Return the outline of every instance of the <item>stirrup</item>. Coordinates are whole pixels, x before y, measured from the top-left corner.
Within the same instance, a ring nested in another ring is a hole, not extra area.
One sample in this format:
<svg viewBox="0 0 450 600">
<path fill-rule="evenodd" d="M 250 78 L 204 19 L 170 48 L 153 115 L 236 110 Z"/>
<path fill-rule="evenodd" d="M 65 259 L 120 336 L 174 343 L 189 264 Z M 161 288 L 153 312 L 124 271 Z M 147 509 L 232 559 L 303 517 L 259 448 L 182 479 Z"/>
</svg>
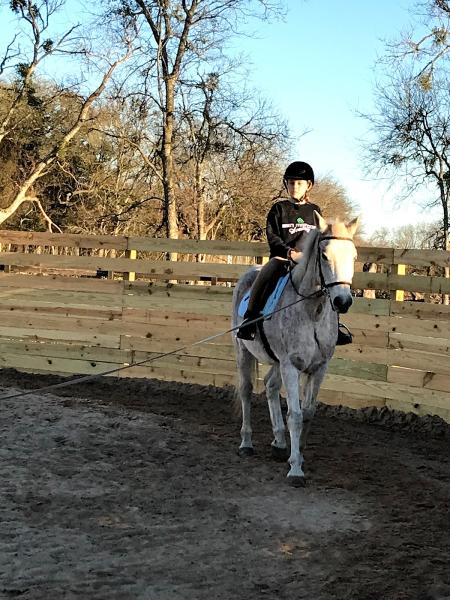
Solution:
<svg viewBox="0 0 450 600">
<path fill-rule="evenodd" d="M 236 337 L 240 339 L 249 340 L 254 340 L 256 335 L 256 329 L 257 325 L 256 322 L 252 323 L 254 319 L 252 316 L 252 318 L 248 318 L 243 321 L 240 326 L 237 332 Z"/>
<path fill-rule="evenodd" d="M 338 323 L 338 335 L 336 345 L 345 345 L 349 344 L 353 342 L 353 335 L 347 327 L 347 326 L 342 323 Z"/>
</svg>

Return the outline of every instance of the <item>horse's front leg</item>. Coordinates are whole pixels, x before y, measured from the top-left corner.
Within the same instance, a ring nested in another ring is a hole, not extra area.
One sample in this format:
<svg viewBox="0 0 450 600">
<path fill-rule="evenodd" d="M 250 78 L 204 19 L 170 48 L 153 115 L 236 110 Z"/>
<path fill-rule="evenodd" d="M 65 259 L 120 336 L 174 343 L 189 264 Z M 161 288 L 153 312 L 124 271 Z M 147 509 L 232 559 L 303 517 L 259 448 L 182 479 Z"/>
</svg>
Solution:
<svg viewBox="0 0 450 600">
<path fill-rule="evenodd" d="M 305 484 L 304 473 L 302 469 L 303 457 L 300 451 L 300 443 L 302 431 L 303 417 L 300 401 L 299 380 L 299 371 L 290 363 L 283 363 L 280 367 L 282 380 L 286 390 L 288 410 L 287 421 L 290 437 L 291 447 L 291 451 L 289 459 L 290 469 L 287 476 L 290 483 L 296 486 L 301 486 Z"/>
<path fill-rule="evenodd" d="M 281 379 L 279 365 L 275 363 L 264 378 L 266 393 L 274 437 L 271 446 L 272 452 L 272 456 L 275 460 L 286 461 L 288 456 L 285 433 L 285 427 L 281 408 L 280 399 Z"/>
<path fill-rule="evenodd" d="M 307 437 L 308 437 L 312 421 L 316 411 L 317 405 L 317 397 L 319 389 L 325 375 L 328 363 L 328 361 L 323 363 L 313 372 L 302 376 L 302 402 L 303 426 L 301 444 L 301 451 L 303 452 L 306 446 Z"/>
</svg>

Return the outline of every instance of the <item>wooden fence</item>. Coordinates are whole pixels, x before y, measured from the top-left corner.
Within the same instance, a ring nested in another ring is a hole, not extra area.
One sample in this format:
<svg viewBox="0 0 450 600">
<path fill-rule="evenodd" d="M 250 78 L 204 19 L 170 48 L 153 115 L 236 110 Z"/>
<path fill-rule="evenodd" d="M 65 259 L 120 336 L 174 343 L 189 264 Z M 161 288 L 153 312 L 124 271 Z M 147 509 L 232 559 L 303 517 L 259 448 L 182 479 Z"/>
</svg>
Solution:
<svg viewBox="0 0 450 600">
<path fill-rule="evenodd" d="M 265 243 L 219 242 L 18 232 L 0 230 L 0 339 L 0 366 L 38 373 L 77 374 L 95 374 L 171 351 L 229 328 L 232 285 L 248 267 L 249 257 L 253 262 L 267 255 Z M 344 320 L 355 335 L 354 344 L 337 348 L 320 394 L 321 401 L 354 407 L 383 406 L 423 414 L 437 414 L 450 422 L 450 307 L 429 302 L 395 301 L 397 291 L 418 292 L 426 295 L 450 293 L 450 280 L 439 276 L 398 274 L 405 271 L 399 265 L 433 268 L 435 272 L 450 264 L 450 252 L 360 247 L 354 290 L 372 289 L 385 291 L 386 299 L 357 297 L 351 310 Z M 231 336 L 227 335 L 145 365 L 119 372 L 119 377 L 144 377 L 221 386 L 233 383 L 236 376 Z M 163 259 L 166 252 L 178 252 L 183 260 L 171 263 Z M 380 272 L 362 272 L 362 263 L 378 263 Z M 205 263 L 194 260 L 197 253 L 204 255 Z"/>
</svg>

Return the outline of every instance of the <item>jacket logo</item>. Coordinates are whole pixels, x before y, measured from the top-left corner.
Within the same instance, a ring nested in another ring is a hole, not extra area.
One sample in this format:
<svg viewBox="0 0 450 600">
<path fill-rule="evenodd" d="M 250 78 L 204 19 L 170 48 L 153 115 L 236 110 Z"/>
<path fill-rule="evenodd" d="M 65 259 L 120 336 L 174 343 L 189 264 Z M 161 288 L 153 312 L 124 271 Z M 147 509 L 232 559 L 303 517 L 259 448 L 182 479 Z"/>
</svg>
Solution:
<svg viewBox="0 0 450 600">
<path fill-rule="evenodd" d="M 308 232 L 316 228 L 316 226 L 305 223 L 301 223 L 301 224 L 290 225 L 289 232 L 291 235 L 303 231 Z"/>
</svg>

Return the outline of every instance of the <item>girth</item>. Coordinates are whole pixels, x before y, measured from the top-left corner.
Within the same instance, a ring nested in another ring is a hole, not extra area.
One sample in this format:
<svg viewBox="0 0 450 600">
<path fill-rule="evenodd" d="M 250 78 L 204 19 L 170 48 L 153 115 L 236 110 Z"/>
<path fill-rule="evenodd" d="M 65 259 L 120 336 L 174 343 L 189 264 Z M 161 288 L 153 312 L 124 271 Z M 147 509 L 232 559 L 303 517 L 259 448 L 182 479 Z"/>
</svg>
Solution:
<svg viewBox="0 0 450 600">
<path fill-rule="evenodd" d="M 257 324 L 261 339 L 264 349 L 270 358 L 276 362 L 279 362 L 279 360 L 274 353 L 271 348 L 264 330 L 264 319 L 259 320 Z"/>
</svg>

